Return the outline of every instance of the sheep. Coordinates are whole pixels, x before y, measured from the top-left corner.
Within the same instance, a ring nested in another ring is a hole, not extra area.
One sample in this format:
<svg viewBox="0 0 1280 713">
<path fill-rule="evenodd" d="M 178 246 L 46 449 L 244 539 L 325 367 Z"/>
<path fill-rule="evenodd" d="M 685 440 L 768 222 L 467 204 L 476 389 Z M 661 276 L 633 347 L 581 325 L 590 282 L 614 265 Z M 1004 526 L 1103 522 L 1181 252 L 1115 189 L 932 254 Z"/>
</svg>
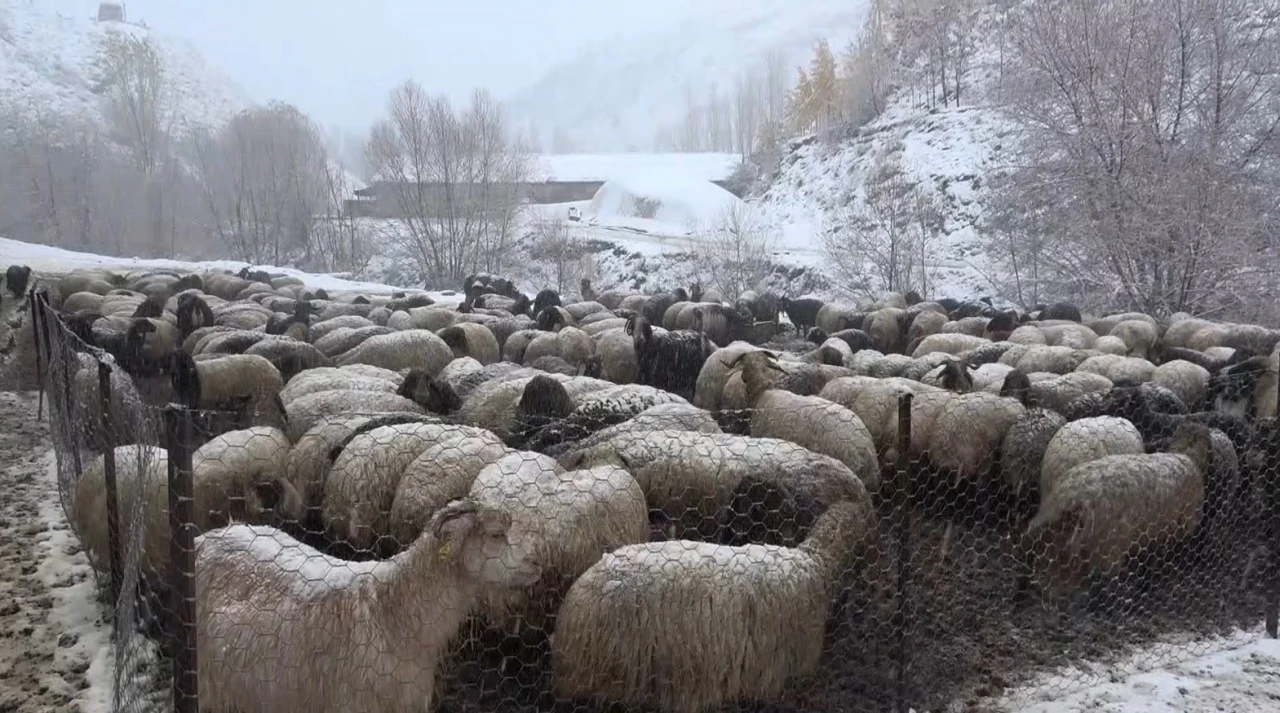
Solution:
<svg viewBox="0 0 1280 713">
<path fill-rule="evenodd" d="M 358 363 L 368 364 L 394 371 L 421 367 L 434 377 L 454 357 L 450 347 L 433 332 L 425 329 L 411 329 L 390 334 L 371 336 L 336 360 L 339 366 Z"/>
<path fill-rule="evenodd" d="M 120 533 L 141 532 L 139 562 L 145 576 L 164 578 L 167 574 L 169 531 L 168 522 L 164 514 L 167 510 L 168 455 L 165 449 L 155 446 L 131 444 L 115 447 L 117 504 Z M 94 567 L 101 572 L 108 571 L 109 559 L 104 458 L 99 455 L 85 464 L 81 476 L 76 480 L 70 506 L 70 520 L 77 536 L 84 546 Z"/>
<path fill-rule="evenodd" d="M 396 543 L 410 543 L 419 536 L 434 513 L 451 501 L 466 496 L 479 473 L 487 466 L 515 451 L 490 432 L 483 431 L 469 436 L 456 432 L 430 446 L 416 457 L 401 474 L 388 515 L 388 535 Z"/>
<path fill-rule="evenodd" d="M 639 369 L 637 383 L 669 391 L 687 399 L 693 398 L 700 370 L 716 347 L 703 335 L 690 331 L 680 331 L 655 333 L 648 320 L 639 318 L 629 321 L 626 330 L 632 336 Z"/>
<path fill-rule="evenodd" d="M 749 475 L 739 481 L 728 503 L 721 507 L 716 517 L 716 543 L 733 546 L 757 544 L 797 547 L 804 539 L 821 513 L 813 499 L 802 497 L 786 484 L 766 480 Z"/>
<path fill-rule="evenodd" d="M 991 343 L 988 339 L 960 333 L 939 333 L 924 337 L 911 352 L 912 358 L 919 358 L 931 353 L 940 352 L 957 356 Z"/>
<path fill-rule="evenodd" d="M 1042 320 L 1066 320 L 1078 323 L 1082 321 L 1082 316 L 1078 308 L 1070 303 L 1066 302 L 1055 302 L 1042 310 L 1039 318 Z"/>
<path fill-rule="evenodd" d="M 1165 387 L 1177 395 L 1181 401 L 1193 410 L 1198 410 L 1198 406 L 1203 402 L 1208 391 L 1210 379 L 1210 372 L 1201 366 L 1184 360 L 1171 360 L 1166 362 L 1155 368 L 1151 378 L 1151 383 Z"/>
<path fill-rule="evenodd" d="M 455 418 L 458 422 L 491 430 L 501 438 L 508 439 L 530 429 L 568 415 L 573 409 L 572 399 L 582 394 L 612 386 L 607 382 L 595 379 L 543 374 L 528 369 L 508 374 L 505 378 L 491 380 L 476 387 L 464 401 Z"/>
<path fill-rule="evenodd" d="M 719 410 L 719 403 L 725 387 L 732 373 L 730 364 L 744 353 L 758 349 L 757 347 L 745 342 L 735 342 L 712 352 L 705 361 L 700 369 L 695 382 L 695 393 L 692 403 L 696 406 L 713 412 Z"/>
<path fill-rule="evenodd" d="M 1125 320 L 1115 325 L 1107 335 L 1121 339 L 1127 348 L 1127 356 L 1143 359 L 1147 359 L 1151 357 L 1159 337 L 1159 333 L 1155 324 L 1141 320 Z"/>
<path fill-rule="evenodd" d="M 482 429 L 449 424 L 410 422 L 379 426 L 368 430 L 358 430 L 340 448 L 324 481 L 322 516 L 331 537 L 358 551 L 382 549 L 378 540 L 390 534 L 389 513 L 402 475 L 406 469 L 423 451 L 445 440 L 479 436 L 485 433 Z"/>
<path fill-rule="evenodd" d="M 1039 492 L 1042 500 L 1050 493 L 1070 470 L 1077 465 L 1111 455 L 1129 455 L 1145 453 L 1142 433 L 1127 419 L 1109 416 L 1101 416 L 1081 419 L 1068 423 L 1058 430 L 1049 443 L 1042 458 L 1039 482 Z"/>
<path fill-rule="evenodd" d="M 661 429 L 650 431 L 623 431 L 610 440 L 566 452 L 557 459 L 561 466 L 570 470 L 605 465 L 625 467 L 641 486 L 651 510 L 660 512 L 669 519 L 673 538 L 688 530 L 699 531 L 705 537 L 714 536 L 714 520 L 719 509 L 742 478 L 749 474 L 775 482 L 784 482 L 824 506 L 841 499 L 865 500 L 869 497 L 864 482 L 846 466 L 837 460 L 784 440 Z"/>
<path fill-rule="evenodd" d="M 393 393 L 339 389 L 333 389 L 308 394 L 295 398 L 286 408 L 288 419 L 286 433 L 292 442 L 296 442 L 324 418 L 333 416 L 382 413 L 404 413 L 426 415 L 425 409 L 411 400 Z"/>
<path fill-rule="evenodd" d="M 907 348 L 906 335 L 909 324 L 909 313 L 904 309 L 886 307 L 866 315 L 864 326 L 865 331 L 871 336 L 874 348 L 884 353 L 902 353 Z"/>
<path fill-rule="evenodd" d="M 1067 423 L 1067 419 L 1055 411 L 1037 407 L 1027 409 L 1021 417 L 1011 425 L 1000 444 L 1000 471 L 1004 482 L 1017 500 L 1022 503 L 1038 503 L 1042 467 L 1049 444 L 1056 435 Z"/>
<path fill-rule="evenodd" d="M 837 378 L 827 383 L 817 395 L 821 398 L 842 405 L 858 416 L 871 436 L 878 453 L 886 453 L 897 441 L 898 405 L 901 394 L 940 391 L 937 387 L 899 378 L 878 379 L 863 376 Z"/>
<path fill-rule="evenodd" d="M 796 335 L 803 334 L 808 328 L 818 325 L 817 316 L 819 311 L 824 305 L 823 301 L 813 298 L 804 298 L 792 299 L 785 296 L 779 299 L 779 309 L 795 327 Z M 828 329 L 824 327 L 824 331 L 833 332 L 839 329 Z M 856 327 L 861 325 L 848 325 Z"/>
<path fill-rule="evenodd" d="M 1154 374 L 1156 367 L 1150 362 L 1143 358 L 1119 356 L 1107 354 L 1087 358 L 1076 367 L 1076 371 L 1099 374 L 1114 382 L 1122 382 L 1137 383 L 1150 381 Z"/>
<path fill-rule="evenodd" d="M 769 370 L 782 371 L 772 360 L 769 352 L 756 351 L 743 354 L 733 366 L 739 366 L 747 391 L 748 404 L 753 410 L 750 423 L 750 432 L 753 437 L 785 440 L 835 458 L 845 465 L 862 480 L 868 491 L 875 492 L 880 486 L 875 444 L 867 428 L 859 417 L 847 408 L 817 396 L 803 396 L 773 388 Z"/>
<path fill-rule="evenodd" d="M 396 393 L 399 386 L 395 381 L 376 377 L 362 375 L 342 369 L 331 367 L 322 367 L 305 371 L 289 381 L 280 392 L 281 401 L 286 407 L 301 396 L 328 390 L 345 390 L 374 391 L 386 393 Z"/>
<path fill-rule="evenodd" d="M 520 362 L 527 365 L 544 356 L 558 356 L 577 369 L 583 367 L 595 353 L 595 344 L 589 335 L 575 327 L 564 327 L 555 332 L 539 331 L 528 343 L 523 352 Z M 512 340 L 508 340 L 509 346 Z"/>
<path fill-rule="evenodd" d="M 457 411 L 463 402 L 447 381 L 433 379 L 425 370 L 413 369 L 406 374 L 402 383 L 396 391 L 397 395 L 411 400 L 431 413 L 446 415 Z"/>
<path fill-rule="evenodd" d="M 316 322 L 310 326 L 308 341 L 315 343 L 322 338 L 336 330 L 345 328 L 354 329 L 375 326 L 373 322 L 364 317 L 353 315 L 347 315 Z"/>
<path fill-rule="evenodd" d="M 485 610 L 491 625 L 499 626 L 514 614 L 549 631 L 549 622 L 569 586 L 605 553 L 626 545 L 646 542 L 649 533 L 648 510 L 644 496 L 635 479 L 622 468 L 607 465 L 565 473 L 553 458 L 515 450 L 482 469 L 473 482 L 469 495 L 480 503 L 508 513 L 529 532 L 535 556 L 543 566 L 543 578 L 530 590 L 513 590 Z"/>
<path fill-rule="evenodd" d="M 292 503 L 280 506 L 280 513 L 298 510 L 299 497 L 284 476 L 291 444 L 281 430 L 268 426 L 256 426 L 251 428 L 223 433 L 200 446 L 192 455 L 192 469 L 196 520 L 202 529 L 226 525 L 232 520 L 279 525 L 275 511 L 284 499 L 292 499 Z"/>
<path fill-rule="evenodd" d="M 1277 370 L 1275 357 L 1256 356 L 1222 368 L 1212 382 L 1214 409 L 1229 414 L 1259 420 L 1271 417 L 1276 413 L 1277 385 Z"/>
<path fill-rule="evenodd" d="M 652 407 L 663 404 L 674 403 L 687 405 L 687 401 L 673 394 L 650 387 L 633 384 L 606 388 L 580 395 L 577 399 L 570 401 L 571 411 L 520 436 L 521 447 L 536 451 L 543 452 L 548 448 L 567 441 L 576 441 L 606 427 L 626 421 Z"/>
<path fill-rule="evenodd" d="M 7 269 L 5 275 L 6 286 L 15 299 L 21 299 L 24 295 L 30 279 L 31 273 L 31 268 L 24 265 L 10 265 Z"/>
<path fill-rule="evenodd" d="M 1056 574 L 1069 582 L 1089 572 L 1115 572 L 1127 555 L 1140 549 L 1177 541 L 1197 531 L 1205 494 L 1204 477 L 1212 458 L 1212 438 L 1208 428 L 1200 424 L 1182 423 L 1174 433 L 1174 447 L 1169 453 L 1112 455 L 1083 463 L 1064 473 L 1052 491 L 1042 498 L 1038 512 L 1028 524 L 1027 537 L 1033 541 L 1042 537 L 1050 552 L 1059 551 L 1053 560 L 1060 565 Z"/>
<path fill-rule="evenodd" d="M 767 701 L 778 697 L 788 681 L 815 674 L 823 647 L 829 603 L 846 568 L 855 561 L 874 533 L 876 520 L 866 502 L 841 501 L 828 507 L 801 546 L 794 549 L 765 545 L 735 547 L 688 541 L 645 543 L 620 548 L 600 559 L 571 586 L 561 607 L 552 646 L 553 684 L 558 697 L 605 699 L 626 705 L 649 704 L 673 711 L 705 711 L 743 698 Z"/>
<path fill-rule="evenodd" d="M 622 434 L 656 430 L 678 430 L 712 434 L 722 432 L 715 418 L 706 411 L 679 401 L 675 400 L 649 407 L 627 420 L 599 430 L 575 442 L 566 442 L 545 448 L 545 454 L 558 458 L 572 450 L 587 449 L 611 440 Z"/>
<path fill-rule="evenodd" d="M 439 511 L 424 534 L 405 551 L 387 561 L 349 562 L 326 555 L 274 528 L 236 524 L 196 538 L 195 602 L 201 708 L 258 713 L 309 708 L 319 713 L 352 713 L 388 710 L 429 710 L 433 701 L 436 666 L 467 615 L 482 598 L 535 583 L 542 575 L 527 535 L 507 514 L 463 499 Z M 279 666 L 277 675 L 264 678 L 256 673 L 265 660 Z"/>
<path fill-rule="evenodd" d="M 261 341 L 246 349 L 244 354 L 262 356 L 268 359 L 278 370 L 286 383 L 303 371 L 317 368 L 334 366 L 332 360 L 311 344 L 288 338 L 274 338 Z"/>
<path fill-rule="evenodd" d="M 173 352 L 169 366 L 174 394 L 185 406 L 202 409 L 221 408 L 247 409 L 252 413 L 263 414 L 272 419 L 279 418 L 287 420 L 288 416 L 279 395 L 284 384 L 279 370 L 266 358 L 256 355 L 229 355 L 198 362 L 184 352 Z"/>
</svg>

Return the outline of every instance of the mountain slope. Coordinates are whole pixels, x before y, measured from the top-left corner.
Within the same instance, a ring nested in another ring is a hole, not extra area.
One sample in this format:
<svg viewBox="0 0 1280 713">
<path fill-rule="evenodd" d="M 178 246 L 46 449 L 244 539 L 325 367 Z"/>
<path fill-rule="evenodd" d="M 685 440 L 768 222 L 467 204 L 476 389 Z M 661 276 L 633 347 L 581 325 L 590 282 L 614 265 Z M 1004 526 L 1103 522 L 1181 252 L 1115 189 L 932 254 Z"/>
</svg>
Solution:
<svg viewBox="0 0 1280 713">
<path fill-rule="evenodd" d="M 722 92 L 731 89 L 743 72 L 759 64 L 770 50 L 782 53 L 792 67 L 805 64 L 817 40 L 827 38 L 837 50 L 853 36 L 865 16 L 867 0 L 836 3 L 829 0 L 738 0 L 699 0 L 661 26 L 636 35 L 612 39 L 555 68 L 529 88 L 509 98 L 507 105 L 518 126 L 534 125 L 546 141 L 557 128 L 570 138 L 576 151 L 601 152 L 651 149 L 657 131 L 678 124 L 684 114 L 686 92 L 704 100 L 717 85 Z"/>
<path fill-rule="evenodd" d="M 12 111 L 91 116 L 102 122 L 100 99 L 92 90 L 97 76 L 95 61 L 101 41 L 108 32 L 122 32 L 151 38 L 162 54 L 172 95 L 176 122 L 179 126 L 216 125 L 253 103 L 247 94 L 227 76 L 206 64 L 198 51 L 190 44 L 135 25 L 122 23 L 97 23 L 86 14 L 78 15 L 55 11 L 45 4 L 36 4 L 23 0 L 0 0 L 0 105 Z"/>
</svg>

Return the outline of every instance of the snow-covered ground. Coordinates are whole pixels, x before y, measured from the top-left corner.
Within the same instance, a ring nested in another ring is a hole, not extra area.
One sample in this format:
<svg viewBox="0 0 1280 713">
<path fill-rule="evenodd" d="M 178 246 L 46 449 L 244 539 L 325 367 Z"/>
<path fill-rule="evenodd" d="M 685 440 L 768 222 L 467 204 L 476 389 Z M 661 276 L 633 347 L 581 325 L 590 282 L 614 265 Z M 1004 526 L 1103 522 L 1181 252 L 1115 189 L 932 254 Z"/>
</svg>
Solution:
<svg viewBox="0 0 1280 713">
<path fill-rule="evenodd" d="M 189 270 L 225 270 L 238 271 L 248 263 L 227 260 L 221 261 L 191 262 L 165 259 L 147 259 L 105 256 L 72 251 L 50 246 L 0 238 L 0 264 L 6 265 L 18 263 L 27 265 L 35 272 L 50 275 L 62 274 L 75 269 L 102 267 L 127 270 L 151 268 Z M 331 292 L 356 291 L 371 294 L 388 294 L 401 288 L 380 283 L 355 281 L 332 275 L 307 273 L 296 269 L 267 266 L 250 267 L 297 276 L 311 289 L 324 289 Z M 460 297 L 444 292 L 428 292 L 431 297 L 444 304 L 460 302 Z"/>
<path fill-rule="evenodd" d="M 1193 713 L 1224 711 L 1235 713 L 1259 713 L 1280 709 L 1280 640 L 1266 638 L 1260 629 L 1246 632 L 1238 631 L 1232 636 L 1195 642 L 1179 641 L 1162 642 L 1144 648 L 1116 664 L 1095 667 L 1086 662 L 1041 676 L 1028 686 L 1010 690 L 987 706 L 988 710 L 1027 713 L 1068 713 L 1076 711 L 1096 711 L 1100 713 L 1163 713 L 1174 711 Z M 1188 647 L 1207 652 L 1202 655 L 1185 658 Z"/>
<path fill-rule="evenodd" d="M 228 76 L 207 64 L 191 43 L 127 23 L 99 23 L 93 18 L 98 3 L 67 1 L 0 0 L 0 106 L 12 111 L 64 116 L 86 116 L 102 122 L 101 97 L 94 90 L 99 74 L 96 64 L 102 41 L 110 31 L 150 37 L 160 49 L 165 69 L 166 85 L 171 92 L 176 126 L 217 126 L 252 104 L 247 94 Z"/>
</svg>

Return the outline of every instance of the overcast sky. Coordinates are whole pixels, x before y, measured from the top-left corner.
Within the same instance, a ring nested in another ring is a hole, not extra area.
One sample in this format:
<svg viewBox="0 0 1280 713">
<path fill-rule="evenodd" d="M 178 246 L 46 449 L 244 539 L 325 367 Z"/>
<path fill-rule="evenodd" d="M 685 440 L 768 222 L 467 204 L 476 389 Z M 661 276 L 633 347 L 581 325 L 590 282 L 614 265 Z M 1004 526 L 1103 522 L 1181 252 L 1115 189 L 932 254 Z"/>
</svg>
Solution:
<svg viewBox="0 0 1280 713">
<path fill-rule="evenodd" d="M 642 32 L 679 21 L 692 3 L 713 4 L 724 0 L 124 0 L 129 21 L 144 21 L 158 32 L 183 37 L 195 43 L 208 61 L 226 71 L 257 100 L 276 98 L 292 102 L 324 124 L 360 128 L 379 116 L 390 88 L 412 76 L 429 90 L 464 99 L 474 86 L 484 85 L 501 98 L 535 81 L 544 71 L 587 46 L 622 33 Z M 71 0 L 82 4 L 82 11 L 93 15 L 97 0 Z"/>
</svg>

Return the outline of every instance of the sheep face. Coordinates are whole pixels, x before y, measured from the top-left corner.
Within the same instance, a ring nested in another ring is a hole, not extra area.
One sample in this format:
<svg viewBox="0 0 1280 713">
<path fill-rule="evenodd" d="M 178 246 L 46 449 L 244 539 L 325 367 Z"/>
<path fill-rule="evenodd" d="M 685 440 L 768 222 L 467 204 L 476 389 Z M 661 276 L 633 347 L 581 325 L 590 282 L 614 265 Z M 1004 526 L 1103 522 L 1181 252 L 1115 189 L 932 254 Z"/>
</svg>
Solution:
<svg viewBox="0 0 1280 713">
<path fill-rule="evenodd" d="M 449 384 L 434 380 L 425 370 L 413 369 L 406 376 L 396 393 L 400 396 L 410 399 L 431 413 L 447 414 L 455 411 L 463 405 L 461 399 Z"/>
<path fill-rule="evenodd" d="M 199 406 L 201 394 L 201 386 L 199 372 L 196 364 L 192 357 L 184 352 L 176 351 L 171 358 L 170 372 L 173 389 L 180 402 L 189 407 Z"/>
<path fill-rule="evenodd" d="M 508 514 L 498 509 L 482 506 L 469 499 L 452 502 L 434 516 L 430 527 L 437 540 L 439 558 L 455 565 L 470 579 L 483 587 L 499 588 L 531 586 L 541 578 L 542 570 L 536 559 L 533 540 L 521 525 L 513 522 Z"/>
</svg>

